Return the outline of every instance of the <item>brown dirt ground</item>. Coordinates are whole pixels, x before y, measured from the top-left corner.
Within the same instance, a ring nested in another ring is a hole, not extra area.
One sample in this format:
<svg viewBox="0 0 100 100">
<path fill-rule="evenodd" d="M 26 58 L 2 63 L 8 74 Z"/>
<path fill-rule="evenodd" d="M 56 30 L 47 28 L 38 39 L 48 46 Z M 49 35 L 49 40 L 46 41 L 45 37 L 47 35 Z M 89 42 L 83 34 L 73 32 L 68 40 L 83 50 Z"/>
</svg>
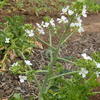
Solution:
<svg viewBox="0 0 100 100">
<path fill-rule="evenodd" d="M 74 35 L 66 42 L 65 46 L 62 46 L 59 55 L 61 57 L 72 56 L 78 58 L 80 58 L 82 53 L 86 53 L 89 55 L 91 55 L 92 52 L 96 52 L 100 51 L 100 13 L 89 13 L 87 18 L 82 18 L 83 20 L 84 28 L 85 32 L 80 35 L 79 33 L 78 33 Z M 18 75 L 13 75 L 8 71 L 4 72 L 6 73 L 0 74 L 0 99 L 2 100 L 2 98 L 10 98 L 12 97 L 14 93 L 21 93 L 21 97 L 22 96 L 26 98 L 25 100 L 30 100 L 27 98 L 31 95 L 33 95 L 35 96 L 35 100 L 37 100 L 37 98 L 38 90 L 36 85 L 34 81 L 30 82 L 26 82 L 23 84 L 20 83 L 18 77 Z M 55 18 L 59 17 L 59 11 L 56 11 L 52 13 L 46 12 L 39 12 L 39 16 L 36 16 L 35 12 L 33 10 L 27 11 L 25 11 L 21 9 L 16 8 L 17 10 L 18 11 L 14 11 L 7 5 L 5 9 L 0 9 L 0 22 L 5 22 L 4 17 L 7 16 L 20 15 L 24 15 L 25 17 L 25 23 L 32 23 L 34 26 L 36 22 L 40 22 L 43 20 L 43 16 L 47 16 L 48 14 L 51 18 L 52 16 L 55 20 Z M 31 58 L 32 64 L 33 62 L 33 67 L 35 67 L 35 69 L 42 69 L 43 64 L 44 65 L 48 65 L 49 62 L 45 55 L 47 48 L 44 44 L 43 46 L 44 48 L 43 50 L 39 49 L 36 49 L 34 50 L 35 52 Z M 74 68 L 72 67 L 74 66 L 68 63 L 64 62 L 63 62 L 64 67 L 68 69 Z M 98 94 L 96 95 L 91 97 L 90 100 L 100 100 L 100 94 Z M 58 40 L 55 36 L 54 39 L 54 45 L 57 45 Z M 48 42 L 47 38 L 49 37 L 46 35 L 42 37 L 43 39 L 44 40 Z M 15 60 L 10 63 L 8 63 L 7 70 Z M 40 77 L 38 77 L 41 83 L 42 79 L 43 80 L 42 76 L 38 75 Z M 12 6 L 15 7 L 14 5 L 14 1 L 12 0 L 11 0 Z M 6 10 L 8 9 L 10 8 L 11 12 L 7 12 Z M 100 87 L 97 87 L 99 88 L 94 91 L 100 91 Z"/>
</svg>

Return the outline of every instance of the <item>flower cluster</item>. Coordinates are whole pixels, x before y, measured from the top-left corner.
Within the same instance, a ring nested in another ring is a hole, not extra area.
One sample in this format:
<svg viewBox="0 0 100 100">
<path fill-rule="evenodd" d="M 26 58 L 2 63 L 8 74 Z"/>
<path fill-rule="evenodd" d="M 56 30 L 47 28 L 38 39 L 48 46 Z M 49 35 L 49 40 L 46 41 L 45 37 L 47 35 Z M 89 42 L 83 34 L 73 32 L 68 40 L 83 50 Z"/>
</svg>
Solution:
<svg viewBox="0 0 100 100">
<path fill-rule="evenodd" d="M 29 29 L 25 30 L 26 34 L 28 34 L 29 37 L 33 37 L 34 35 L 34 34 L 33 30 L 27 30 Z"/>
<path fill-rule="evenodd" d="M 81 54 L 83 58 L 87 60 L 91 60 L 96 64 L 97 68 L 100 68 L 100 63 L 98 63 L 89 56 L 86 55 L 86 53 L 82 53 L 84 54 Z M 84 79 L 86 76 L 87 73 L 88 75 L 88 70 L 87 70 L 83 68 L 82 68 L 80 72 L 79 73 L 80 76 L 81 74 Z M 100 73 L 100 72 L 96 71 L 96 74 L 98 78 Z"/>
<path fill-rule="evenodd" d="M 83 17 L 87 17 L 86 10 L 86 5 L 83 5 L 82 14 Z"/>
<path fill-rule="evenodd" d="M 13 66 L 8 69 L 14 73 L 18 73 L 18 74 L 22 72 L 24 69 L 23 68 L 25 67 L 23 67 L 19 64 L 23 62 L 18 62 L 14 63 L 10 66 Z M 27 76 L 23 76 L 19 75 L 20 81 L 22 84 L 26 79 L 27 81 Z M 25 60 L 24 63 L 29 66 L 33 64 L 28 60 Z"/>
<path fill-rule="evenodd" d="M 88 56 L 84 53 L 85 54 L 81 54 L 84 59 L 90 60 L 94 61 L 98 69 L 99 67 L 100 69 L 100 63 L 98 63 L 90 57 Z"/>
<path fill-rule="evenodd" d="M 45 33 L 45 32 L 43 28 L 48 27 L 49 27 L 50 24 L 55 30 L 55 23 L 53 22 L 55 22 L 53 18 L 50 18 L 52 19 L 48 22 L 41 21 L 43 22 L 41 24 L 37 23 L 36 24 L 38 27 L 39 34 L 40 32 L 43 36 Z"/>
<path fill-rule="evenodd" d="M 62 14 L 67 14 L 67 12 L 69 16 L 73 15 L 74 13 L 74 11 L 70 10 L 69 7 L 68 5 L 67 7 L 62 9 L 62 11 L 61 15 L 62 15 L 61 18 L 57 18 L 58 23 L 64 22 L 62 23 L 68 23 L 68 19 L 63 15 Z M 81 35 L 81 32 L 84 32 L 84 30 L 82 26 L 82 21 L 80 17 L 80 15 L 76 14 L 76 16 L 77 22 L 73 23 L 70 24 L 71 27 L 78 27 L 78 31 Z M 86 5 L 83 5 L 82 14 L 83 17 L 87 17 L 86 10 Z M 76 10 L 75 9 L 75 11 L 76 11 Z"/>
<path fill-rule="evenodd" d="M 62 23 L 68 23 L 68 19 L 64 16 L 62 14 L 61 19 L 59 18 L 57 18 L 58 23 L 64 22 Z"/>
<path fill-rule="evenodd" d="M 45 33 L 43 27 L 38 23 L 35 24 L 39 27 L 38 28 L 39 34 L 40 32 L 43 36 Z"/>
<path fill-rule="evenodd" d="M 70 10 L 68 5 L 67 7 L 62 9 L 62 11 L 61 16 L 63 14 L 67 14 L 68 11 L 68 15 L 73 15 L 74 13 L 74 11 Z"/>
</svg>

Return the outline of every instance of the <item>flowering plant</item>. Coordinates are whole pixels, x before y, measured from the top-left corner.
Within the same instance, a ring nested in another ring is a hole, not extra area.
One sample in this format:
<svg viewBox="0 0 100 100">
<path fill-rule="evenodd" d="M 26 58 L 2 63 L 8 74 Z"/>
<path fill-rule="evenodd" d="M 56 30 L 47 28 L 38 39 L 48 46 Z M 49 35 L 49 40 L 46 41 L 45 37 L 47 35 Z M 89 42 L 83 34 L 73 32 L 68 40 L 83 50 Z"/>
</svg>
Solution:
<svg viewBox="0 0 100 100">
<path fill-rule="evenodd" d="M 99 72 L 100 73 L 98 69 L 100 65 L 98 61 L 96 59 L 94 60 L 85 54 L 82 54 L 82 55 L 85 59 L 76 60 L 78 61 L 76 63 L 71 61 L 64 58 L 61 58 L 58 56 L 60 48 L 64 43 L 66 41 L 75 33 L 79 32 L 80 34 L 85 31 L 84 30 L 82 26 L 82 23 L 81 16 L 86 17 L 87 17 L 86 6 L 81 3 L 77 2 L 72 6 L 67 6 L 67 7 L 62 9 L 61 18 L 57 18 L 56 21 L 59 24 L 63 24 L 65 29 L 64 30 L 62 34 L 61 32 L 61 37 L 58 44 L 56 48 L 54 46 L 53 48 L 52 40 L 52 36 L 55 34 L 59 34 L 60 28 L 61 30 L 60 26 L 56 26 L 54 18 L 48 19 L 46 21 L 42 21 L 41 24 L 37 23 L 36 24 L 37 27 L 35 28 L 36 30 L 34 31 L 38 32 L 37 34 L 33 33 L 33 30 L 31 29 L 24 28 L 27 35 L 28 33 L 30 38 L 31 36 L 37 39 L 49 47 L 49 58 L 50 62 L 48 66 L 43 70 L 35 70 L 31 67 L 32 65 L 32 63 L 27 59 L 26 58 L 23 52 L 20 52 L 20 54 L 23 58 L 24 61 L 14 63 L 10 69 L 10 70 L 12 73 L 21 74 L 23 74 L 18 77 L 20 78 L 20 82 L 22 83 L 27 80 L 31 81 L 34 77 L 35 82 L 39 89 L 39 93 L 38 98 L 40 100 L 81 100 L 88 100 L 88 96 L 93 95 L 93 93 L 91 93 L 91 90 L 95 87 L 99 85 L 98 81 L 95 79 L 99 76 Z M 62 64 L 56 61 L 61 60 L 77 65 L 75 66 L 79 66 L 76 71 L 68 70 L 63 69 Z M 40 38 L 39 36 L 40 34 L 45 35 L 45 29 L 49 30 L 48 31 L 49 37 L 49 43 L 47 43 Z M 44 80 L 42 84 L 40 84 L 36 76 L 36 73 L 42 73 L 44 72 L 45 74 Z M 6 43 L 10 41 L 9 36 L 6 40 Z M 66 75 L 70 75 L 69 78 L 65 78 Z M 94 71 L 94 67 L 95 69 L 95 71 L 93 75 L 92 72 Z M 56 63 L 56 67 L 54 70 L 54 66 Z M 72 29 L 70 32 L 69 31 L 70 27 Z M 66 33 L 68 32 L 70 33 L 71 34 Z M 24 73 L 24 77 L 23 75 Z"/>
<path fill-rule="evenodd" d="M 23 24 L 23 20 L 24 20 L 23 16 L 14 16 L 13 18 L 9 17 L 4 18 L 8 21 L 6 23 L 2 23 L 1 22 L 2 26 L 1 25 L 2 29 L 0 29 L 0 54 L 3 54 L 2 61 L 2 65 L 3 63 L 5 67 L 4 61 L 8 58 L 6 57 L 10 54 L 8 53 L 12 51 L 13 53 L 14 54 L 21 57 L 20 55 L 20 51 L 24 53 L 28 52 L 30 54 L 32 52 L 32 48 L 34 47 L 38 47 L 35 45 L 34 44 L 34 39 L 32 38 L 34 35 L 34 33 L 32 29 L 31 28 L 32 25 L 30 24 Z M 27 49 L 30 48 L 30 50 Z"/>
</svg>

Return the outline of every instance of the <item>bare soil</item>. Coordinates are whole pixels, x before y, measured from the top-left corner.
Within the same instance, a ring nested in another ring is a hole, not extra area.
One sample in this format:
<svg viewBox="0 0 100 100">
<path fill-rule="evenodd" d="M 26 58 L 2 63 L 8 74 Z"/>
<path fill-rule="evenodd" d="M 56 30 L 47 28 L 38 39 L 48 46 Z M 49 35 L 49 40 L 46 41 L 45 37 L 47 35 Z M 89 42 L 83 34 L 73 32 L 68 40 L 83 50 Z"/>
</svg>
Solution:
<svg viewBox="0 0 100 100">
<path fill-rule="evenodd" d="M 62 57 L 71 56 L 77 58 L 81 58 L 81 54 L 84 53 L 91 55 L 92 52 L 100 52 L 100 14 L 99 12 L 97 13 L 89 13 L 87 18 L 82 18 L 83 20 L 84 28 L 85 32 L 81 34 L 78 33 L 74 35 L 66 42 L 64 46 L 62 46 L 60 52 L 59 56 Z M 0 74 L 0 100 L 2 100 L 5 98 L 9 99 L 10 98 L 12 97 L 14 93 L 20 93 L 22 97 L 25 97 L 25 100 L 29 100 L 29 96 L 35 95 L 35 100 L 37 100 L 38 89 L 34 81 L 34 80 L 31 82 L 20 83 L 19 80 L 18 75 L 12 75 L 8 70 L 2 74 Z M 12 10 L 14 9 L 9 7 L 11 6 L 6 6 L 5 9 L 0 9 L 0 22 L 5 22 L 5 21 L 4 17 L 8 16 L 19 15 L 24 15 L 25 17 L 25 23 L 32 23 L 34 26 L 36 22 L 40 22 L 42 21 L 44 16 L 49 16 L 55 19 L 56 17 L 57 19 L 60 15 L 60 12 L 58 11 L 54 11 L 50 13 L 48 11 L 46 12 L 39 12 L 39 16 L 36 16 L 36 12 L 35 14 L 34 10 L 30 10 L 26 11 L 25 9 L 20 9 L 15 7 L 15 4 L 13 0 L 10 0 L 10 2 L 14 8 L 18 9 L 15 11 Z M 47 49 L 47 48 L 44 44 L 43 47 L 45 49 L 34 49 L 34 53 L 32 57 L 31 56 L 31 61 L 33 64 L 32 68 L 33 67 L 36 69 L 42 69 L 42 66 L 47 65 L 48 65 L 49 61 L 46 56 L 45 53 Z M 73 65 L 69 64 L 71 63 L 63 62 L 63 64 L 65 68 L 69 69 L 73 68 Z M 98 94 L 96 95 L 91 97 L 90 100 L 100 100 L 100 94 Z M 59 40 L 59 39 L 56 38 L 58 37 L 54 37 L 54 42 L 52 43 L 56 46 Z M 9 68 L 14 61 L 15 63 L 15 59 L 8 63 L 6 69 L 10 69 Z M 45 35 L 41 38 L 44 40 L 47 42 L 48 42 L 48 37 L 49 36 Z M 43 76 L 39 76 L 40 83 L 43 80 Z M 97 87 L 99 88 L 94 90 L 95 91 L 100 91 L 100 87 Z M 10 12 L 8 11 L 7 13 L 7 9 L 11 11 Z M 17 57 L 16 60 L 19 60 Z M 27 1 L 26 3 L 28 3 Z"/>
</svg>

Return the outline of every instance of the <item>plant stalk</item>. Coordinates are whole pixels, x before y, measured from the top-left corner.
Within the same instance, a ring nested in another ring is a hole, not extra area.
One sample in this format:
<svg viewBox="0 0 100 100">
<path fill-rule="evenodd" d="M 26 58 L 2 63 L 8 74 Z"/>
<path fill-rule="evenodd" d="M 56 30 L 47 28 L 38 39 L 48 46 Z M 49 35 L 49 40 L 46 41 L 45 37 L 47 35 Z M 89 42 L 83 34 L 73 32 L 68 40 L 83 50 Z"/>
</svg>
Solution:
<svg viewBox="0 0 100 100">
<path fill-rule="evenodd" d="M 58 53 L 63 41 L 65 37 L 66 33 L 68 30 L 73 19 L 74 19 L 74 14 L 73 16 L 69 23 L 66 27 L 65 31 L 62 36 L 59 42 L 56 50 L 55 50 L 53 59 L 50 63 L 48 70 L 48 72 L 45 77 L 41 90 L 39 96 L 39 100 L 43 100 L 42 96 L 42 92 L 43 94 L 45 92 L 45 88 L 48 82 L 48 80 L 51 74 L 52 70 L 53 67 L 57 59 Z M 50 45 L 50 47 L 51 47 L 51 46 Z"/>
<path fill-rule="evenodd" d="M 49 82 L 50 81 L 57 78 L 67 75 L 78 73 L 80 71 L 72 71 L 74 72 L 70 72 L 58 75 L 51 78 L 49 78 Z"/>
<path fill-rule="evenodd" d="M 39 37 L 35 36 L 38 40 L 45 44 L 49 47 L 53 49 L 54 51 L 55 49 L 55 48 L 47 43 L 41 39 Z"/>
</svg>

